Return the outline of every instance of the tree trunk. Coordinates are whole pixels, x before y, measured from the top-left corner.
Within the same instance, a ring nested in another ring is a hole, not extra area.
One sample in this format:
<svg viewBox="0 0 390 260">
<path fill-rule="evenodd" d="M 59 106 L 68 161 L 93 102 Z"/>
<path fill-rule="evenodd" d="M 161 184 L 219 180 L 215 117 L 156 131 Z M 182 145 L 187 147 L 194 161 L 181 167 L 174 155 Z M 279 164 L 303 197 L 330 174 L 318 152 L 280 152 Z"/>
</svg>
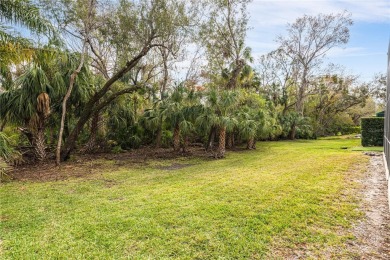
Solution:
<svg viewBox="0 0 390 260">
<path fill-rule="evenodd" d="M 167 85 L 168 85 L 169 74 L 168 65 L 168 54 L 166 49 L 161 47 L 159 49 L 161 53 L 163 61 L 163 79 L 160 91 L 160 97 L 162 101 L 165 99 Z M 161 147 L 162 137 L 162 120 L 160 117 L 159 125 L 157 130 L 156 143 L 156 148 L 160 148 Z"/>
<path fill-rule="evenodd" d="M 78 137 L 84 126 L 88 121 L 93 113 L 98 109 L 96 105 L 100 100 L 110 89 L 112 85 L 138 64 L 142 57 L 143 57 L 148 53 L 151 48 L 150 43 L 152 39 L 150 40 L 140 53 L 130 61 L 127 62 L 125 66 L 121 69 L 106 82 L 100 91 L 99 91 L 88 101 L 83 110 L 78 121 L 68 137 L 65 143 L 60 156 L 62 161 L 69 159 L 70 154 L 75 147 Z M 101 109 L 109 104 L 120 94 L 131 93 L 130 90 L 134 91 L 138 88 L 129 88 L 127 92 L 127 89 L 113 94 L 101 103 L 98 107 Z"/>
<path fill-rule="evenodd" d="M 48 94 L 43 92 L 37 96 L 37 102 L 37 108 L 36 106 L 37 112 L 36 117 L 31 118 L 29 124 L 31 130 L 32 136 L 32 143 L 36 157 L 40 161 L 45 160 L 47 156 L 46 151 L 45 128 L 46 121 L 50 113 L 50 98 Z"/>
<path fill-rule="evenodd" d="M 227 89 L 235 89 L 237 84 L 237 78 L 238 78 L 241 71 L 245 65 L 245 62 L 242 60 L 236 60 L 236 66 L 231 75 L 231 77 L 227 85 Z"/>
<path fill-rule="evenodd" d="M 225 157 L 225 153 L 226 149 L 225 150 L 226 138 L 226 127 L 224 126 L 219 128 L 219 143 L 217 153 L 215 154 L 215 158 L 223 158 Z"/>
<path fill-rule="evenodd" d="M 289 134 L 288 139 L 293 140 L 295 139 L 296 131 L 296 126 L 295 122 L 294 122 L 291 127 Z"/>
<path fill-rule="evenodd" d="M 4 120 L 2 120 L 0 127 L 0 131 L 1 133 L 4 129 L 6 125 L 7 121 L 5 118 Z"/>
<path fill-rule="evenodd" d="M 298 90 L 297 97 L 296 108 L 296 112 L 301 116 L 305 115 L 304 114 L 304 102 L 305 96 L 307 89 L 308 85 L 307 76 L 308 72 L 306 68 L 305 68 L 302 75 L 301 81 L 301 85 Z"/>
<path fill-rule="evenodd" d="M 187 150 L 189 143 L 189 138 L 190 137 L 186 136 L 182 139 L 184 139 L 183 141 L 182 148 L 182 152 L 185 153 L 187 152 Z"/>
<path fill-rule="evenodd" d="M 247 149 L 250 150 L 254 149 L 255 140 L 254 137 L 250 137 L 247 142 Z"/>
<path fill-rule="evenodd" d="M 67 105 L 67 102 L 70 97 L 72 91 L 74 86 L 75 81 L 77 76 L 81 70 L 84 63 L 85 58 L 85 54 L 87 50 L 86 46 L 87 42 L 87 41 L 86 37 L 83 42 L 83 44 L 80 62 L 78 66 L 75 71 L 71 74 L 70 79 L 69 86 L 62 102 L 62 112 L 60 126 L 57 145 L 56 152 L 56 165 L 58 166 L 60 165 L 61 157 L 61 151 L 63 135 L 65 122 Z"/>
<path fill-rule="evenodd" d="M 177 152 L 181 151 L 180 150 L 180 129 L 179 124 L 176 124 L 174 129 L 173 140 L 174 151 Z"/>
<path fill-rule="evenodd" d="M 91 126 L 90 131 L 90 136 L 88 141 L 86 145 L 85 144 L 84 152 L 87 153 L 92 153 L 96 147 L 96 142 L 98 130 L 99 126 L 98 128 L 100 118 L 99 113 L 95 113 L 92 118 Z"/>
<path fill-rule="evenodd" d="M 232 143 L 234 143 L 233 138 L 234 140 L 234 133 L 228 133 L 227 136 L 226 145 L 228 149 L 229 149 L 233 148 L 234 144 Z"/>
<path fill-rule="evenodd" d="M 162 127 L 161 122 L 158 127 L 156 137 L 156 141 L 155 148 L 159 148 L 161 147 L 162 139 Z"/>
<path fill-rule="evenodd" d="M 161 100 L 164 100 L 165 98 L 165 94 L 168 83 L 169 77 L 168 58 L 169 53 L 168 50 L 162 47 L 160 47 L 160 50 L 163 61 L 163 78 L 162 85 L 160 90 Z"/>
<path fill-rule="evenodd" d="M 44 128 L 39 128 L 37 132 L 34 134 L 33 138 L 33 142 L 32 144 L 34 148 L 34 152 L 36 157 L 39 161 L 41 161 L 45 160 L 47 156 L 46 151 L 46 146 L 45 139 Z"/>
<path fill-rule="evenodd" d="M 216 133 L 216 127 L 212 127 L 209 134 L 208 141 L 206 147 L 206 151 L 212 151 L 213 149 L 214 142 Z"/>
</svg>

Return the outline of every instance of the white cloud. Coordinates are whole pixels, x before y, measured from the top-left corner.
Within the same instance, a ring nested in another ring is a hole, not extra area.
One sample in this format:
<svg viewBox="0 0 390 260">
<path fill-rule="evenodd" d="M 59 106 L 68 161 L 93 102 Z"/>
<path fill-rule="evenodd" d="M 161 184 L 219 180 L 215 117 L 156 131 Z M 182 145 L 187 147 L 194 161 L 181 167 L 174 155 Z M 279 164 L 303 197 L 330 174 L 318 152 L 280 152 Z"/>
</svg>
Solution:
<svg viewBox="0 0 390 260">
<path fill-rule="evenodd" d="M 277 35 L 282 35 L 286 33 L 286 27 L 288 23 L 293 23 L 298 17 L 302 17 L 304 14 L 311 15 L 316 15 L 320 13 L 328 14 L 331 13 L 340 13 L 346 10 L 352 14 L 352 19 L 356 22 L 367 22 L 388 23 L 390 29 L 390 0 L 298 0 L 254 0 L 248 7 L 250 14 L 249 26 L 253 29 L 248 32 L 247 44 L 253 48 L 254 52 L 258 53 L 262 53 L 270 51 L 276 48 L 275 39 Z M 359 55 L 364 55 L 361 48 L 355 47 L 346 49 L 336 49 L 329 53 L 332 56 Z"/>
<path fill-rule="evenodd" d="M 251 14 L 251 26 L 255 25 L 257 27 L 284 26 L 288 23 L 292 23 L 297 18 L 304 14 L 311 15 L 315 15 L 319 13 L 339 13 L 346 10 L 352 13 L 352 17 L 354 21 L 377 22 L 388 22 L 390 25 L 390 1 L 386 0 L 343 0 L 339 1 L 331 0 L 292 0 L 288 1 L 276 0 L 254 0 L 249 6 L 249 10 Z"/>
<path fill-rule="evenodd" d="M 248 32 L 246 44 L 254 49 L 252 55 L 256 58 L 263 54 L 273 50 L 277 48 L 275 38 L 286 33 L 286 28 L 288 23 L 292 23 L 299 17 L 305 15 L 316 15 L 320 13 L 327 14 L 335 14 L 340 13 L 346 10 L 352 14 L 352 19 L 355 23 L 373 28 L 378 24 L 384 28 L 383 25 L 388 25 L 389 30 L 381 32 L 381 34 L 389 35 L 390 31 L 390 0 L 253 0 L 248 7 L 250 14 L 249 25 L 252 29 Z M 361 35 L 365 31 L 359 31 L 363 28 L 361 26 L 357 31 L 354 26 L 351 29 L 351 42 L 344 48 L 335 48 L 327 53 L 328 60 L 339 62 L 349 67 L 362 74 L 367 75 L 374 70 L 379 71 L 386 66 L 381 63 L 386 54 L 387 48 L 384 51 L 382 44 L 377 41 L 383 41 L 383 37 L 379 37 L 366 39 Z M 357 39 L 362 42 L 356 42 Z M 387 46 L 387 39 L 385 44 Z"/>
<path fill-rule="evenodd" d="M 346 57 L 349 56 L 349 57 L 361 55 L 360 54 L 365 51 L 365 48 L 359 47 L 352 47 L 344 48 L 336 47 L 328 51 L 327 56 L 330 58 L 342 57 Z"/>
<path fill-rule="evenodd" d="M 372 1 L 362 0 L 346 0 L 341 2 L 345 5 L 345 9 L 352 13 L 352 18 L 357 21 L 374 22 L 381 22 L 390 23 L 390 1 L 370 0 Z"/>
<path fill-rule="evenodd" d="M 348 57 L 360 57 L 378 55 L 386 55 L 386 52 L 371 52 L 365 48 L 359 47 L 350 47 L 344 48 L 336 47 L 328 51 L 327 56 L 327 57 L 331 58 Z"/>
</svg>

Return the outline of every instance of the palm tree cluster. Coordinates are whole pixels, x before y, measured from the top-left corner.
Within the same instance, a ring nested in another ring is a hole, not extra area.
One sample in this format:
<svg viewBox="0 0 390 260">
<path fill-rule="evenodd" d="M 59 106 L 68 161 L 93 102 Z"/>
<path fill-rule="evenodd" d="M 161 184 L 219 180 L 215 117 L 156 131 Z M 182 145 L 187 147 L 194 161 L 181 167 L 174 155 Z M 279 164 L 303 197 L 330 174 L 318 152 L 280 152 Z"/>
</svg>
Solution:
<svg viewBox="0 0 390 260">
<path fill-rule="evenodd" d="M 51 13 L 46 19 L 41 10 L 29 0 L 2 1 L 0 8 L 0 19 L 7 24 L 20 26 L 47 38 L 48 42 L 43 45 L 9 31 L 5 26 L 1 26 L 0 114 L 1 130 L 17 129 L 19 133 L 19 148 L 26 147 L 31 158 L 42 161 L 53 156 L 54 148 L 65 141 L 64 159 L 68 158 L 70 151 L 75 147 L 84 152 L 89 152 L 109 147 L 119 150 L 137 148 L 142 145 L 171 146 L 175 152 L 187 152 L 190 142 L 203 142 L 207 150 L 212 152 L 216 158 L 224 158 L 226 139 L 229 148 L 247 139 L 249 149 L 254 149 L 256 137 L 265 137 L 270 130 L 268 118 L 273 117 L 267 111 L 267 102 L 254 92 L 249 91 L 254 73 L 244 62 L 250 55 L 242 40 L 237 46 L 231 46 L 234 58 L 225 57 L 228 61 L 219 73 L 213 75 L 199 92 L 190 79 L 176 84 L 169 81 L 168 58 L 177 52 L 180 38 L 172 42 L 172 37 L 181 37 L 190 17 L 189 13 L 178 15 L 177 22 L 160 10 L 186 6 L 174 1 L 151 1 L 139 6 L 141 13 L 150 10 L 133 21 L 139 25 L 131 29 L 134 34 L 139 34 L 143 29 L 147 34 L 144 42 L 127 45 L 115 38 L 119 31 L 113 32 L 109 21 L 98 29 L 91 25 L 98 14 L 103 16 L 104 12 L 98 10 L 97 1 L 92 0 L 66 3 L 82 9 L 68 16 L 58 15 L 55 19 L 63 19 L 77 27 L 69 34 L 83 40 L 83 52 L 71 51 L 57 41 L 58 35 L 50 21 L 54 21 Z M 164 81 L 159 81 L 158 76 L 150 76 L 156 69 L 153 61 L 155 54 L 140 64 L 140 59 L 149 53 L 155 45 L 163 55 Z M 132 6 L 124 0 L 117 8 L 117 20 L 111 20 L 121 26 L 128 23 L 123 17 L 136 17 Z M 112 66 L 101 49 L 115 53 L 117 66 L 123 66 L 122 70 Z M 235 41 L 235 37 L 245 35 L 246 19 L 229 37 Z M 138 48 L 137 44 L 141 44 L 142 51 L 124 64 L 120 55 L 127 57 Z M 42 1 L 53 8 L 53 14 L 61 13 L 61 0 L 56 7 Z M 234 19 L 225 21 L 212 21 L 230 27 Z M 99 37 L 110 37 L 109 48 L 101 41 Z M 182 25 L 175 34 L 173 29 L 179 21 Z M 221 46 L 222 52 L 226 52 L 226 46 Z M 110 73 L 109 68 L 120 71 Z M 214 150 L 214 141 L 219 144 Z"/>
<path fill-rule="evenodd" d="M 257 140 L 271 140 L 283 138 L 314 138 L 316 133 L 327 133 L 338 130 L 328 130 L 332 117 L 366 102 L 368 93 L 365 85 L 357 89 L 346 76 L 336 75 L 326 77 L 315 75 L 312 68 L 306 68 L 303 81 L 295 57 L 287 56 L 282 47 L 260 59 L 260 70 L 256 71 L 250 64 L 254 63 L 250 48 L 245 45 L 248 17 L 246 9 L 249 0 L 205 1 L 163 0 L 104 2 L 96 0 L 59 0 L 53 1 L 5 0 L 0 2 L 0 20 L 6 25 L 0 25 L 0 156 L 9 164 L 12 160 L 13 147 L 23 154 L 25 159 L 41 161 L 56 157 L 56 162 L 69 159 L 72 152 L 119 151 L 147 146 L 171 148 L 178 153 L 188 151 L 191 143 L 201 143 L 214 158 L 224 158 L 227 149 L 242 146 L 255 150 Z M 173 80 L 173 74 L 178 71 L 176 64 L 194 53 L 186 53 L 186 45 L 197 45 L 203 55 L 199 60 L 194 59 L 184 78 Z M 11 32 L 9 28 L 16 25 L 29 30 L 41 40 L 36 41 Z M 16 130 L 18 134 L 10 139 L 8 135 Z M 331 77 L 335 78 L 335 82 L 323 81 Z"/>
</svg>

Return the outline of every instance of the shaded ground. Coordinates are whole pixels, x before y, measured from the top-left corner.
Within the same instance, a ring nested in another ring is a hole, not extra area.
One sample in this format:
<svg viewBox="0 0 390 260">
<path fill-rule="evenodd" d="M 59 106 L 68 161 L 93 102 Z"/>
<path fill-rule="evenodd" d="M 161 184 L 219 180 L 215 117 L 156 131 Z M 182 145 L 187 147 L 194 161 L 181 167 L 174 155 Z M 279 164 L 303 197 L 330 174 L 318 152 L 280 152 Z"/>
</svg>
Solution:
<svg viewBox="0 0 390 260">
<path fill-rule="evenodd" d="M 362 201 L 360 208 L 365 214 L 365 218 L 354 226 L 353 233 L 357 238 L 351 245 L 351 251 L 356 253 L 362 259 L 390 259 L 390 215 L 387 196 L 387 183 L 384 170 L 383 158 L 381 153 L 368 153 L 367 155 L 371 157 L 365 178 L 361 180 L 363 185 Z"/>
<path fill-rule="evenodd" d="M 86 178 L 103 171 L 115 171 L 122 167 L 130 168 L 143 166 L 147 166 L 150 160 L 156 161 L 157 160 L 163 161 L 172 160 L 185 157 L 208 158 L 211 155 L 206 153 L 202 147 L 190 147 L 186 153 L 176 153 L 169 149 L 162 148 L 158 149 L 150 147 L 145 147 L 139 149 L 116 154 L 106 154 L 102 153 L 98 154 L 80 155 L 75 156 L 75 158 L 61 164 L 61 167 L 56 167 L 53 161 L 52 162 L 36 165 L 24 165 L 17 168 L 9 174 L 11 179 L 19 181 L 49 181 L 64 180 L 70 178 Z M 173 163 L 170 165 L 158 166 L 157 168 L 164 170 L 175 170 L 192 165 L 190 164 L 185 164 Z"/>
</svg>

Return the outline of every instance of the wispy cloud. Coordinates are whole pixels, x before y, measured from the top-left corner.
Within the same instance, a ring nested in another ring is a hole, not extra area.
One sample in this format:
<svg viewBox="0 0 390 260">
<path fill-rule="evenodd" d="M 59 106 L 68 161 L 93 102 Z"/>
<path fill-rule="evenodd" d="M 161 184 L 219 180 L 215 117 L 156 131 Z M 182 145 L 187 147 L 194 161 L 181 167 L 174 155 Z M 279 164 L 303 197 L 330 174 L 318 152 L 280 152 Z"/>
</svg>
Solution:
<svg viewBox="0 0 390 260">
<path fill-rule="evenodd" d="M 351 12 L 353 19 L 357 21 L 374 22 L 381 22 L 390 23 L 390 1 L 388 0 L 383 1 L 379 0 L 373 0 L 369 1 L 361 0 L 347 0 L 343 1 L 340 1 L 345 9 Z"/>
<path fill-rule="evenodd" d="M 311 15 L 315 15 L 319 13 L 338 13 L 346 10 L 352 13 L 352 17 L 355 21 L 378 22 L 386 22 L 390 24 L 390 1 L 386 0 L 343 0 L 339 1 L 333 0 L 292 0 L 288 1 L 278 0 L 255 0 L 250 4 L 251 20 L 251 24 L 260 27 L 278 26 L 285 25 L 292 22 L 297 18 L 304 14 Z"/>
<path fill-rule="evenodd" d="M 328 51 L 327 56 L 330 58 L 347 57 L 347 56 L 351 57 L 353 56 L 357 56 L 366 51 L 365 48 L 359 47 L 352 47 L 344 48 L 336 47 Z"/>
<path fill-rule="evenodd" d="M 386 55 L 386 52 L 373 52 L 361 47 L 349 47 L 345 48 L 335 47 L 328 52 L 327 55 L 330 58 L 349 57 L 360 57 L 378 55 Z"/>
<path fill-rule="evenodd" d="M 346 10 L 352 14 L 352 19 L 356 22 L 367 22 L 388 23 L 390 29 L 390 0 L 298 0 L 254 0 L 248 7 L 251 16 L 249 26 L 253 29 L 248 33 L 247 44 L 253 48 L 255 52 L 261 53 L 269 51 L 276 48 L 275 40 L 276 36 L 286 33 L 286 25 L 295 21 L 298 17 L 302 17 L 304 14 L 311 15 L 316 15 L 320 13 L 328 14 L 333 13 L 339 13 Z M 329 54 L 333 56 L 354 55 L 362 54 L 363 49 L 355 47 L 347 49 L 335 49 Z"/>
<path fill-rule="evenodd" d="M 320 13 L 327 14 L 334 14 L 346 11 L 350 12 L 355 23 L 360 25 L 359 30 L 353 26 L 351 29 L 351 39 L 352 45 L 348 44 L 345 48 L 335 48 L 327 53 L 328 60 L 333 61 L 340 62 L 348 67 L 353 68 L 356 72 L 369 74 L 374 70 L 378 71 L 385 66 L 381 62 L 386 55 L 382 45 L 377 42 L 388 41 L 381 36 L 375 36 L 375 39 L 366 39 L 360 34 L 366 34 L 368 31 L 360 31 L 362 24 L 366 25 L 365 29 L 370 28 L 376 30 L 377 24 L 384 28 L 388 25 L 389 30 L 381 32 L 381 35 L 390 33 L 390 0 L 253 0 L 248 7 L 250 14 L 250 18 L 249 25 L 252 29 L 248 32 L 247 39 L 247 45 L 253 48 L 253 56 L 256 58 L 261 55 L 277 48 L 275 40 L 276 36 L 285 34 L 287 24 L 292 23 L 299 17 L 305 15 L 316 15 Z"/>
</svg>

